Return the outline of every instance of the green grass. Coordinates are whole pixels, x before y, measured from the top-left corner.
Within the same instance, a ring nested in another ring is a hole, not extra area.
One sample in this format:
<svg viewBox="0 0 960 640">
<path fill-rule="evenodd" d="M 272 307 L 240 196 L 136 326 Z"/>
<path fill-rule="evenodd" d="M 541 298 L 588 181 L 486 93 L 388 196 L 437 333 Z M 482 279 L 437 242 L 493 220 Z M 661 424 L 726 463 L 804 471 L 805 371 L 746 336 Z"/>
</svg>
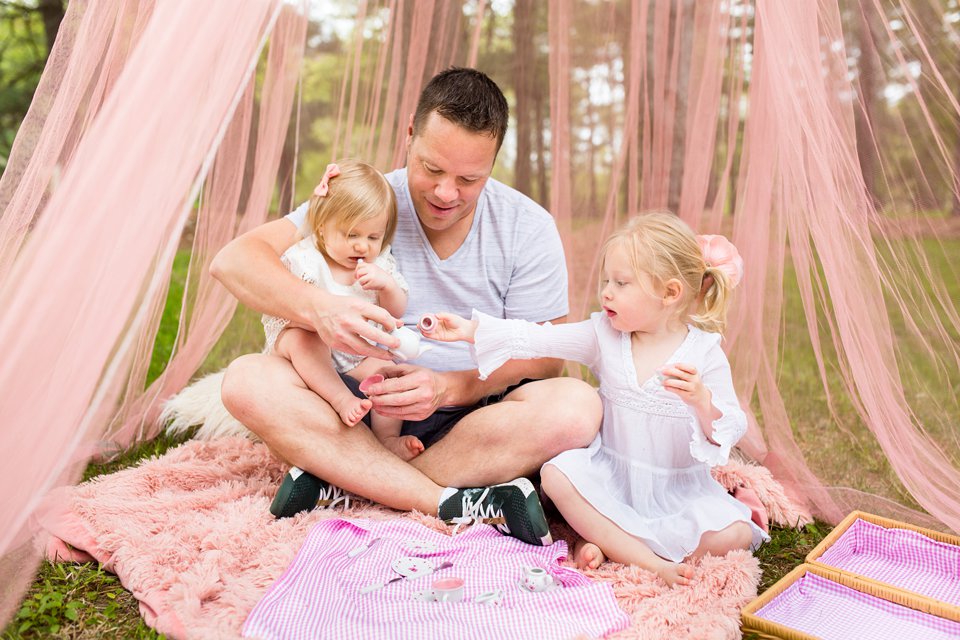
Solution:
<svg viewBox="0 0 960 640">
<path fill-rule="evenodd" d="M 909 498 L 895 479 L 882 452 L 863 427 L 849 402 L 845 401 L 836 380 L 829 381 L 836 402 L 833 415 L 826 400 L 810 346 L 793 274 L 788 268 L 786 288 L 784 335 L 791 338 L 784 341 L 781 365 L 781 388 L 797 440 L 812 466 L 825 480 L 890 496 L 909 503 Z M 52 564 L 44 562 L 18 613 L 1 635 L 2 639 L 58 638 L 161 638 L 141 621 L 136 600 L 122 587 L 116 577 L 94 565 Z M 803 561 L 807 553 L 829 532 L 830 526 L 817 521 L 801 530 L 772 528 L 772 540 L 757 552 L 762 568 L 761 592 Z M 201 372 L 217 370 L 239 354 L 259 350 L 262 337 L 258 314 L 239 308 L 226 331 L 201 368 Z M 154 379 L 166 364 L 176 335 L 182 289 L 189 258 L 183 253 L 175 259 L 173 279 L 157 339 L 149 379 Z M 139 461 L 163 453 L 181 441 L 163 435 L 153 441 L 142 444 L 109 463 L 88 466 L 85 479 L 131 466 Z M 960 241 L 950 239 L 941 250 L 935 242 L 924 243 L 924 255 L 949 289 L 950 300 L 960 300 L 960 284 L 953 276 L 946 256 L 960 254 Z M 900 357 L 928 377 L 937 372 L 927 365 L 925 353 L 906 342 Z M 955 408 L 956 385 L 952 382 L 938 392 L 937 404 Z M 902 331 L 904 326 L 894 320 L 895 329 Z"/>
</svg>

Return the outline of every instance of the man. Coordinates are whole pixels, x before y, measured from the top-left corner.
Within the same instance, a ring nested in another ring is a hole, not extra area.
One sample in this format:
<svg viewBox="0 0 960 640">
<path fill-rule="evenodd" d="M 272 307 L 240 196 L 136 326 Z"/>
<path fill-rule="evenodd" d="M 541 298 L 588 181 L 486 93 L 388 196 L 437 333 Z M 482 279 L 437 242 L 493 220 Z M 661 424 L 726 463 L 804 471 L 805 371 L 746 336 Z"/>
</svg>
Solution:
<svg viewBox="0 0 960 640">
<path fill-rule="evenodd" d="M 544 359 L 512 361 L 481 382 L 466 345 L 439 344 L 415 361 L 384 368 L 385 380 L 367 390 L 375 412 L 405 419 L 403 433 L 417 435 L 428 449 L 408 463 L 386 451 L 363 424 L 348 428 L 326 402 L 309 390 L 286 360 L 263 354 L 242 356 L 229 367 L 221 390 L 226 408 L 295 468 L 286 476 L 270 510 L 280 517 L 335 501 L 344 490 L 401 510 L 416 510 L 452 521 L 481 520 L 499 524 L 499 530 L 532 544 L 550 544 L 550 534 L 533 486 L 526 478 L 558 452 L 588 445 L 598 431 L 602 411 L 595 390 L 579 380 L 558 377 L 562 362 Z M 423 91 L 407 130 L 407 166 L 386 176 L 397 194 L 399 218 L 392 250 L 411 289 L 403 324 L 416 324 L 421 314 L 446 310 L 468 315 L 473 307 L 497 317 L 563 322 L 567 313 L 567 280 L 562 246 L 552 217 L 527 197 L 489 177 L 507 128 L 508 105 L 497 85 L 479 70 L 451 68 L 435 76 Z M 373 342 L 394 349 L 400 341 L 369 323 L 368 319 L 390 329 L 399 323 L 384 310 L 358 299 L 335 296 L 293 277 L 278 258 L 296 239 L 307 209 L 303 206 L 283 219 L 269 222 L 234 240 L 217 255 L 210 269 L 244 304 L 317 332 L 330 348 L 388 360 L 390 356 Z"/>
</svg>

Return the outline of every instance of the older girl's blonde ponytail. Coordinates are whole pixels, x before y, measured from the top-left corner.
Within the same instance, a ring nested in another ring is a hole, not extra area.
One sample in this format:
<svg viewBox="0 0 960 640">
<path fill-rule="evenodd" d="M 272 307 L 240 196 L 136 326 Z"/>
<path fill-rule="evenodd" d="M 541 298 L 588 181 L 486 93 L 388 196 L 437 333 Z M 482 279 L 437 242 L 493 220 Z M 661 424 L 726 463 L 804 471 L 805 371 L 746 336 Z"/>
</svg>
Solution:
<svg viewBox="0 0 960 640">
<path fill-rule="evenodd" d="M 697 312 L 691 315 L 691 323 L 704 331 L 721 333 L 725 330 L 727 313 L 731 297 L 732 287 L 728 274 L 720 268 L 708 265 L 705 270 L 701 289 L 697 301 Z"/>
</svg>

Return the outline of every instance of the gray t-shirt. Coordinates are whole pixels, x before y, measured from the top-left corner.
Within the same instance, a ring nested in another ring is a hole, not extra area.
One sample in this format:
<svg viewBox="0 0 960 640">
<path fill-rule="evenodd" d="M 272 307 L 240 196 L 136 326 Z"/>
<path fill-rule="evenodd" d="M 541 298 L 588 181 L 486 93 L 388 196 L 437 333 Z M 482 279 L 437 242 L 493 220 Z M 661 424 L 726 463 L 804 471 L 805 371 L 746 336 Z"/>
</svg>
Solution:
<svg viewBox="0 0 960 640">
<path fill-rule="evenodd" d="M 553 217 L 535 202 L 518 191 L 491 178 L 487 182 L 479 198 L 471 229 L 462 245 L 445 260 L 439 259 L 423 232 L 409 193 L 406 169 L 399 169 L 386 175 L 396 193 L 398 202 L 398 225 L 391 249 L 410 288 L 409 302 L 402 321 L 407 325 L 416 325 L 422 315 L 444 310 L 469 318 L 474 308 L 496 318 L 516 318 L 540 322 L 566 315 L 569 311 L 566 267 L 562 243 Z M 468 344 L 430 342 L 433 347 L 413 363 L 436 370 L 468 370 L 476 368 L 471 357 Z M 306 202 L 286 217 L 299 228 L 305 223 L 308 206 Z"/>
</svg>

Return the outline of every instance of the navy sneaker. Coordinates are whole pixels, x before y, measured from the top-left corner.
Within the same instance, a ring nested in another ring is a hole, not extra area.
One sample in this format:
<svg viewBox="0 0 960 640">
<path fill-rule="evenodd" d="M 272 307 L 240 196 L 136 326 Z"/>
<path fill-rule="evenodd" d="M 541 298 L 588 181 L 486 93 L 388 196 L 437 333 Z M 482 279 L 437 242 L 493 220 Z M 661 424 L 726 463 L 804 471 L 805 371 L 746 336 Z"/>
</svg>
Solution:
<svg viewBox="0 0 960 640">
<path fill-rule="evenodd" d="M 450 523 L 457 523 L 457 527 L 470 523 L 479 522 L 493 525 L 500 532 L 532 545 L 545 546 L 552 544 L 552 538 L 542 506 L 532 483 L 527 478 L 519 478 L 510 482 L 486 487 L 461 489 L 439 504 L 438 517 Z"/>
<path fill-rule="evenodd" d="M 315 476 L 296 467 L 291 467 L 287 473 L 270 506 L 270 512 L 277 518 L 290 517 L 302 511 L 308 511 L 318 508 L 326 508 L 334 506 L 342 502 L 345 508 L 349 508 L 349 496 L 338 487 L 320 479 Z"/>
</svg>

